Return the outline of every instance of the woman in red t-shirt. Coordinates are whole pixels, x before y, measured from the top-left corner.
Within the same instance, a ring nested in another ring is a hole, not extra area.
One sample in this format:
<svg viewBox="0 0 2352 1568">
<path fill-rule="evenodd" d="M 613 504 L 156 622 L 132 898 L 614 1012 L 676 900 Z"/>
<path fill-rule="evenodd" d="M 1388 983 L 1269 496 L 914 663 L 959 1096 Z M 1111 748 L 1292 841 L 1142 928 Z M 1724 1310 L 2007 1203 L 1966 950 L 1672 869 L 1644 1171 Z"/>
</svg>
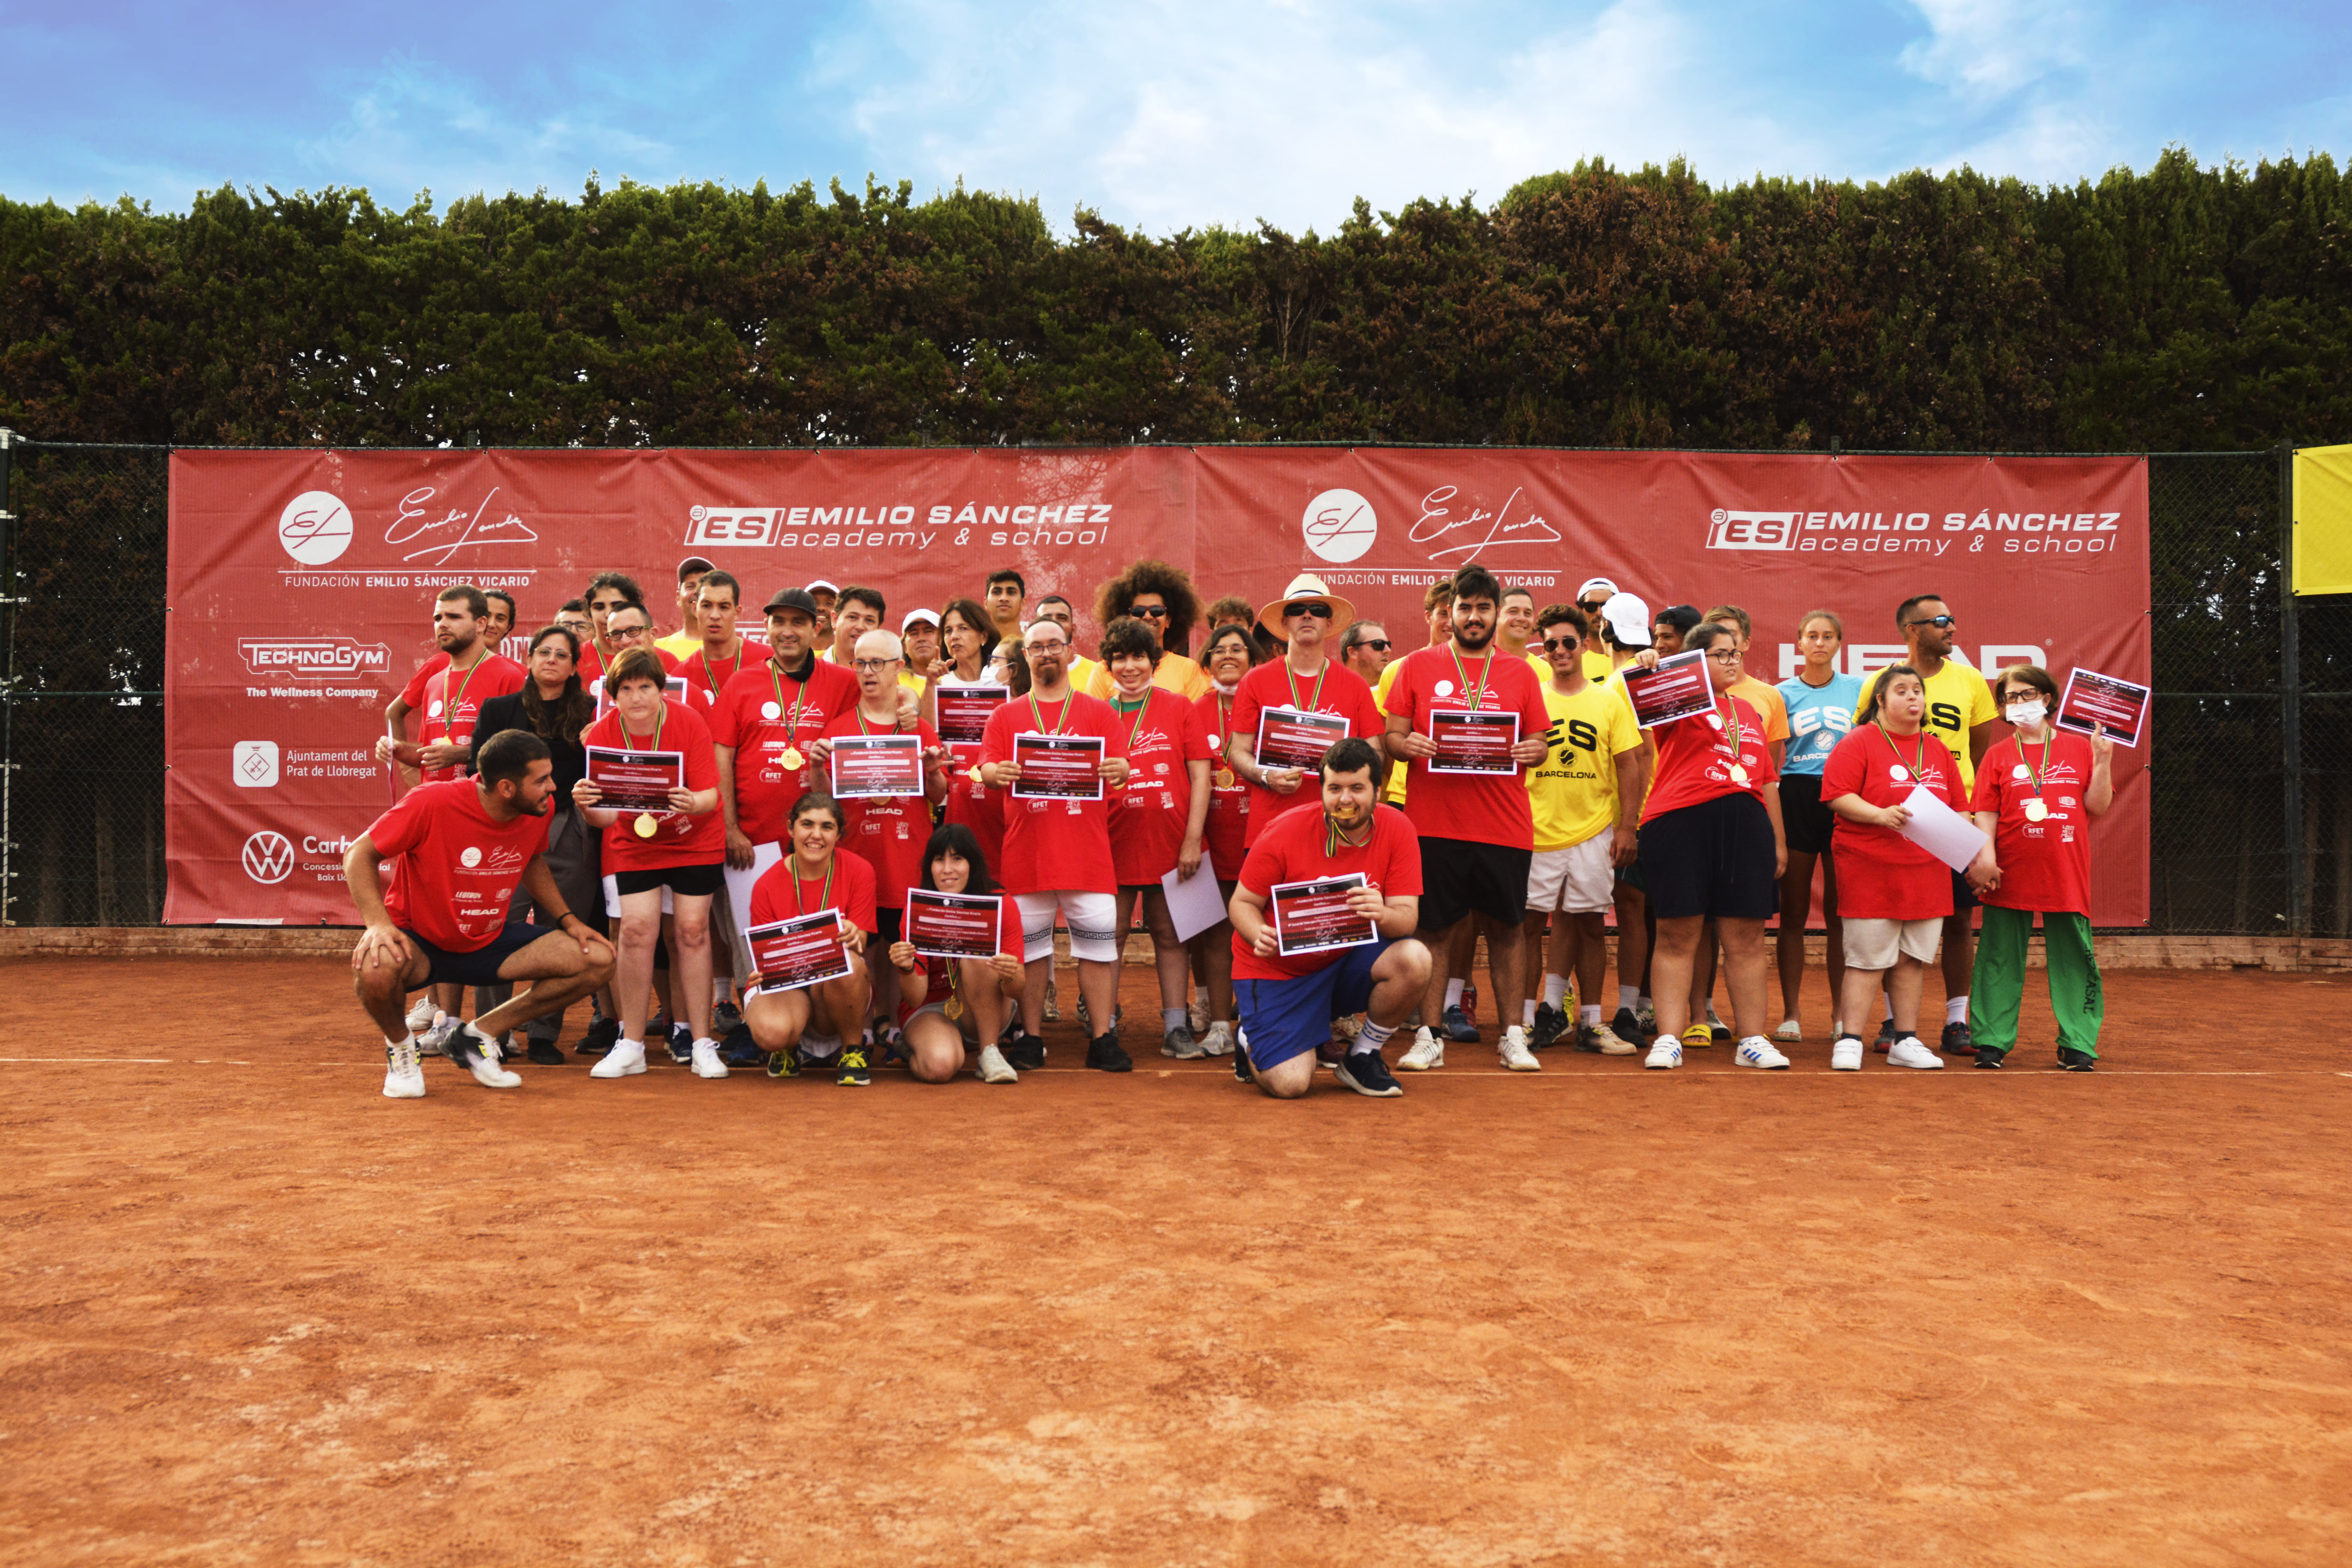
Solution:
<svg viewBox="0 0 2352 1568">
<path fill-rule="evenodd" d="M 1218 881 L 1222 903 L 1229 909 L 1245 856 L 1245 842 L 1250 821 L 1250 791 L 1223 754 L 1231 734 L 1231 717 L 1238 683 L 1256 661 L 1257 647 L 1246 626 L 1229 622 L 1215 628 L 1199 658 L 1213 685 L 1197 701 L 1196 710 L 1213 752 L 1209 809 L 1203 830 L 1210 866 Z M 1233 1052 L 1234 1007 L 1230 919 L 1221 919 L 1215 925 L 1195 935 L 1191 944 L 1193 973 L 1205 995 L 1210 1024 L 1199 1043 L 1204 1056 L 1220 1057 Z"/>
<path fill-rule="evenodd" d="M 1205 821 L 1210 801 L 1211 746 L 1193 702 L 1159 683 L 1157 667 L 1162 660 L 1181 657 L 1164 652 L 1152 630 L 1133 617 L 1121 616 L 1107 626 L 1098 649 L 1112 683 L 1111 705 L 1131 769 L 1110 813 L 1109 830 L 1117 886 L 1114 931 L 1127 933 L 1139 904 L 1152 942 L 1161 1001 L 1163 1056 L 1194 1059 L 1206 1054 L 1192 1034 L 1187 1015 L 1188 951 L 1178 936 L 1161 879 L 1172 868 L 1187 880 L 1199 874 L 1205 857 Z"/>
<path fill-rule="evenodd" d="M 669 889 L 673 905 L 673 998 L 682 1002 L 693 1036 L 692 1069 L 701 1078 L 728 1076 L 710 1033 L 711 973 L 709 921 L 709 900 L 723 889 L 724 837 L 718 805 L 716 764 L 709 730 L 698 713 L 664 697 L 667 672 L 653 650 L 635 647 L 616 657 L 603 681 L 614 709 L 582 734 L 594 773 L 594 750 L 680 753 L 684 782 L 668 792 L 668 812 L 619 811 L 599 807 L 604 791 L 590 777 L 582 777 L 572 793 L 591 825 L 605 831 L 603 865 L 614 878 L 620 907 L 621 927 L 616 980 L 623 1036 L 591 1071 L 592 1078 L 613 1079 L 646 1071 L 644 1037 L 647 1018 L 655 946 L 661 931 L 663 889 Z"/>
<path fill-rule="evenodd" d="M 830 795 L 811 792 L 793 804 L 786 825 L 792 850 L 766 869 L 752 887 L 746 942 L 758 958 L 760 928 L 835 910 L 837 937 L 847 956 L 847 973 L 795 988 L 747 991 L 743 1017 L 758 1047 L 767 1053 L 766 1071 L 771 1078 L 798 1077 L 803 1064 L 837 1058 L 836 1083 L 848 1088 L 870 1083 L 870 1061 L 865 1037 L 872 986 L 866 955 L 868 937 L 877 926 L 876 876 L 867 861 L 856 855 L 839 853 L 843 826 L 843 809 Z"/>
<path fill-rule="evenodd" d="M 998 655 L 998 637 L 982 606 L 968 598 L 950 599 L 941 613 L 942 666 L 927 686 L 919 716 L 937 729 L 939 694 L 961 688 L 1007 686 L 1009 677 Z M 979 741 L 948 741 L 952 756 L 943 821 L 970 826 L 992 867 L 1001 858 L 1004 827 L 1004 795 L 983 785 L 971 772 L 981 763 Z"/>
<path fill-rule="evenodd" d="M 2037 666 L 2021 665 L 2003 670 L 1994 683 L 1999 701 L 2014 734 L 1991 748 L 1977 770 L 1972 807 L 1978 826 L 1994 837 L 1995 881 L 1982 895 L 1984 912 L 1970 986 L 1971 1037 L 1979 1068 L 1998 1068 L 2015 1043 L 2026 972 L 2026 949 L 2036 911 L 2042 918 L 2045 939 L 2048 986 L 2058 1031 L 2058 1059 L 2067 1070 L 2092 1071 L 2103 1017 L 2103 990 L 2093 951 L 2088 893 L 2088 824 L 2113 805 L 2112 742 L 2104 735 L 2089 738 L 2055 730 L 2049 721 L 2059 702 L 2053 678 Z"/>
<path fill-rule="evenodd" d="M 948 1082 L 964 1064 L 968 1047 L 978 1046 L 977 1073 L 985 1083 L 1014 1083 L 1018 1076 L 997 1047 L 1013 1002 L 1020 996 L 1024 976 L 1023 928 L 1018 905 L 995 884 L 971 828 L 949 823 L 936 829 L 923 848 L 922 890 L 1000 898 L 995 954 L 990 958 L 919 955 L 910 939 L 895 941 L 888 949 L 889 962 L 904 979 L 900 994 L 912 996 L 917 986 L 924 988 L 920 1003 L 903 1005 L 900 1020 L 913 1076 L 927 1082 Z"/>
<path fill-rule="evenodd" d="M 1855 1022 L 1875 1017 L 1882 984 L 1891 1004 L 1897 1039 L 1887 1054 L 1892 1066 L 1934 1070 L 1945 1065 L 1915 1034 L 1925 965 L 1936 958 L 1944 920 L 1953 912 L 1952 880 L 1944 862 L 1902 836 L 1914 790 L 1925 789 L 1956 810 L 1965 805 L 1954 754 L 1924 727 L 1927 702 L 1923 679 L 1914 667 L 1898 663 L 1881 671 L 1855 726 L 1834 749 L 1823 767 L 1820 795 L 1835 817 L 1832 852 L 1841 867 L 1841 918 L 1847 960 L 1841 1029 L 1832 1046 L 1832 1068 L 1859 1071 L 1864 1052 Z M 1990 874 L 1990 846 L 1968 871 L 1972 885 Z"/>
</svg>

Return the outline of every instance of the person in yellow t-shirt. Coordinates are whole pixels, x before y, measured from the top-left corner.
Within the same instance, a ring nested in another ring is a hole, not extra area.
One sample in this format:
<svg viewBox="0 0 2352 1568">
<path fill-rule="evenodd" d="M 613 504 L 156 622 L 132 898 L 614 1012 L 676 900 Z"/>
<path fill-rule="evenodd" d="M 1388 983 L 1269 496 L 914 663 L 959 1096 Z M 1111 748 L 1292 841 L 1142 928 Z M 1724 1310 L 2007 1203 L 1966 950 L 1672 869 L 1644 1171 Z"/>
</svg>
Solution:
<svg viewBox="0 0 2352 1568">
<path fill-rule="evenodd" d="M 1603 1024 L 1600 1000 L 1606 975 L 1605 919 L 1616 894 L 1616 869 L 1634 860 L 1638 816 L 1646 789 L 1644 738 L 1620 691 L 1590 680 L 1583 664 L 1591 625 L 1577 606 L 1559 603 L 1538 612 L 1538 634 L 1549 677 L 1543 688 L 1551 752 L 1526 778 L 1533 818 L 1533 854 L 1528 876 L 1525 930 L 1532 951 L 1549 927 L 1554 935 L 1544 958 L 1540 1001 L 1531 980 L 1520 1004 L 1532 1047 L 1549 1046 L 1570 1028 L 1563 1005 L 1571 971 L 1577 976 L 1579 1005 L 1573 1037 L 1576 1049 L 1615 1055 L 1631 1055 L 1636 1047 Z"/>
<path fill-rule="evenodd" d="M 1105 628 L 1122 616 L 1136 618 L 1156 636 L 1164 655 L 1155 667 L 1152 684 L 1195 702 L 1211 688 L 1207 675 L 1191 655 L 1192 637 L 1202 613 L 1202 603 L 1187 574 L 1163 561 L 1138 561 L 1097 589 L 1095 608 L 1098 626 Z M 1117 688 L 1107 668 L 1097 665 L 1083 682 L 1073 674 L 1073 687 L 1108 702 L 1117 695 Z"/>
<path fill-rule="evenodd" d="M 699 590 L 704 576 L 714 569 L 712 562 L 698 556 L 689 556 L 677 565 L 677 590 L 680 630 L 656 640 L 654 646 L 669 653 L 675 660 L 683 661 L 693 657 L 703 646 L 703 633 L 698 605 Z"/>
<path fill-rule="evenodd" d="M 1606 681 L 1616 667 L 1605 638 L 1602 613 L 1608 600 L 1620 591 L 1612 579 L 1597 576 L 1587 580 L 1576 590 L 1577 605 L 1584 614 L 1593 634 L 1587 639 L 1584 665 L 1588 679 L 1596 681 Z"/>
</svg>

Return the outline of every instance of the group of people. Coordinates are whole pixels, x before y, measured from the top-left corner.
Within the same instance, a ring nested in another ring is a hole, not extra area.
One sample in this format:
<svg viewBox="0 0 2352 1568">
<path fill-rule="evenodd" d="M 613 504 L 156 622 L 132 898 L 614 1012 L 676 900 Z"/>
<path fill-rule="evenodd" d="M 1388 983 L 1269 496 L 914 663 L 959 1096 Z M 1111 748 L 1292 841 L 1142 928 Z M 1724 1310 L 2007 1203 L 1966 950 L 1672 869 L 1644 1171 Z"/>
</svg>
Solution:
<svg viewBox="0 0 2352 1568">
<path fill-rule="evenodd" d="M 1385 1098 L 1486 1032 L 1471 1012 L 1473 956 L 1484 938 L 1499 1065 L 1533 1072 L 1552 1046 L 1676 1068 L 1688 1050 L 1722 1046 L 1745 1068 L 1790 1066 L 1818 868 L 1829 941 L 1831 1066 L 1999 1066 L 2016 1045 L 2029 932 L 2042 918 L 2061 1067 L 2091 1070 L 2102 1014 L 2088 909 L 2088 825 L 2113 802 L 2110 743 L 2055 729 L 2056 683 L 2033 665 L 1983 675 L 1954 653 L 1955 615 L 1932 594 L 1895 607 L 1906 658 L 1864 676 L 1842 671 L 1843 619 L 1813 610 L 1795 628 L 1804 668 L 1775 686 L 1748 672 L 1752 620 L 1738 605 L 1652 607 L 1603 577 L 1554 605 L 1472 563 L 1424 594 L 1425 644 L 1367 618 L 1310 573 L 1265 603 L 1203 597 L 1166 563 L 1140 561 L 1095 592 L 1096 647 L 1082 653 L 1074 603 L 999 570 L 976 597 L 889 615 L 880 589 L 818 582 L 770 594 L 756 642 L 738 630 L 747 596 L 732 574 L 689 557 L 666 637 L 635 581 L 608 571 L 523 640 L 511 595 L 457 583 L 433 602 L 436 652 L 388 708 L 378 757 L 412 785 L 348 850 L 345 875 L 364 927 L 353 955 L 356 991 L 387 1044 L 387 1097 L 424 1095 L 423 1056 L 445 1054 L 488 1087 L 513 1088 L 512 1033 L 530 1062 L 558 1066 L 563 1010 L 589 996 L 592 1078 L 642 1074 L 653 1044 L 704 1079 L 746 1068 L 862 1086 L 883 1063 L 926 1081 L 1011 1082 L 1045 1062 L 1058 929 L 1075 963 L 1087 1068 L 1128 1072 L 1118 968 L 1138 921 L 1153 944 L 1163 1055 L 1233 1058 L 1234 1077 L 1280 1099 L 1306 1093 L 1323 1068 L 1354 1092 Z M 1710 706 L 1643 728 L 1629 684 L 1675 654 L 1700 655 Z M 1903 834 L 1920 788 L 1977 823 L 1985 846 L 1955 872 Z M 922 911 L 992 900 L 996 941 L 925 937 Z M 1940 963 L 1948 1000 L 1932 1047 L 1918 1017 L 1926 965 Z M 1768 1026 L 1766 925 L 1777 913 L 1781 1022 Z M 667 764 L 653 799 L 619 783 L 614 763 Z M 887 794 L 841 781 L 883 757 Z M 1611 915 L 1617 933 L 1615 1008 L 1604 1001 Z M 1711 1005 L 1719 963 L 1732 1006 L 1727 1026 Z"/>
</svg>

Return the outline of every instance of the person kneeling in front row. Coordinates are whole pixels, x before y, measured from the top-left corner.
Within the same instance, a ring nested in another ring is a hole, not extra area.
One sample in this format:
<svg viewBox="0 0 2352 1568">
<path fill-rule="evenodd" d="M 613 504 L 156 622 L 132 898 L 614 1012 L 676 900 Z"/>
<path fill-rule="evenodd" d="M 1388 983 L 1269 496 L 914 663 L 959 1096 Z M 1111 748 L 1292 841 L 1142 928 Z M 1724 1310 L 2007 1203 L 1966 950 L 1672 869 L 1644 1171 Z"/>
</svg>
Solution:
<svg viewBox="0 0 2352 1568">
<path fill-rule="evenodd" d="M 767 1075 L 772 1078 L 799 1077 L 803 1067 L 835 1063 L 835 1082 L 840 1087 L 867 1087 L 871 1063 L 863 1039 L 872 988 L 865 954 L 868 937 L 877 928 L 877 881 L 869 863 L 855 853 L 839 852 L 843 810 L 831 795 L 810 791 L 793 805 L 787 829 L 793 849 L 763 872 L 751 891 L 750 910 L 752 929 L 832 910 L 838 919 L 838 938 L 846 953 L 846 973 L 795 989 L 755 989 L 747 998 L 743 1015 L 757 1048 L 767 1054 Z"/>
<path fill-rule="evenodd" d="M 1019 1077 L 995 1043 L 1005 1027 L 1010 1003 L 1021 995 L 1025 979 L 1024 924 L 1017 902 L 1001 892 L 989 871 L 976 835 L 962 824 L 945 824 L 936 829 L 923 849 L 922 891 L 1001 898 L 995 953 L 988 958 L 919 954 L 911 940 L 898 940 L 888 949 L 888 960 L 908 983 L 901 994 L 912 997 L 921 986 L 921 1002 L 903 1004 L 899 1024 L 907 1045 L 911 1073 L 920 1082 L 949 1082 L 965 1063 L 968 1047 L 977 1047 L 977 1072 L 984 1083 L 1010 1083 Z M 908 931 L 916 906 L 910 900 Z"/>
<path fill-rule="evenodd" d="M 1364 1026 L 1334 1072 L 1347 1088 L 1373 1098 L 1398 1097 L 1402 1091 L 1380 1051 L 1420 1001 L 1432 965 L 1429 949 L 1412 936 L 1420 919 L 1421 862 L 1419 838 L 1402 813 L 1376 802 L 1384 768 L 1369 742 L 1352 737 L 1334 744 L 1321 759 L 1319 800 L 1286 810 L 1265 828 L 1248 854 L 1228 910 L 1234 926 L 1234 979 L 1240 1020 L 1235 1071 L 1275 1099 L 1304 1096 L 1314 1079 L 1318 1047 L 1329 1037 L 1331 1019 L 1363 1012 Z M 1366 884 L 1349 895 L 1349 908 L 1372 921 L 1378 941 L 1326 953 L 1282 954 L 1269 907 L 1276 886 L 1345 876 L 1361 872 Z"/>
</svg>

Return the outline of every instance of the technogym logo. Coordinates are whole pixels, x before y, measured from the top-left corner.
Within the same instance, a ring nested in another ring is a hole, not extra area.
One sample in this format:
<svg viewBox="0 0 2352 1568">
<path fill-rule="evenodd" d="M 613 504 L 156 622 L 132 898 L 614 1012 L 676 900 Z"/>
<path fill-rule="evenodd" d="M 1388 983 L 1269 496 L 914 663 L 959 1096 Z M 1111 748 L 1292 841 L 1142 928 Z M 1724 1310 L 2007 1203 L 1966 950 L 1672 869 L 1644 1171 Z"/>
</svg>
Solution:
<svg viewBox="0 0 2352 1568">
<path fill-rule="evenodd" d="M 273 885 L 282 882 L 290 875 L 294 860 L 294 847 L 286 837 L 274 831 L 265 830 L 251 835 L 245 843 L 241 856 L 243 867 L 249 879 L 261 885 Z"/>
<path fill-rule="evenodd" d="M 382 643 L 364 645 L 344 636 L 304 638 L 240 639 L 238 646 L 250 674 L 302 679 L 342 679 L 388 673 L 390 666 L 389 647 Z"/>
</svg>

